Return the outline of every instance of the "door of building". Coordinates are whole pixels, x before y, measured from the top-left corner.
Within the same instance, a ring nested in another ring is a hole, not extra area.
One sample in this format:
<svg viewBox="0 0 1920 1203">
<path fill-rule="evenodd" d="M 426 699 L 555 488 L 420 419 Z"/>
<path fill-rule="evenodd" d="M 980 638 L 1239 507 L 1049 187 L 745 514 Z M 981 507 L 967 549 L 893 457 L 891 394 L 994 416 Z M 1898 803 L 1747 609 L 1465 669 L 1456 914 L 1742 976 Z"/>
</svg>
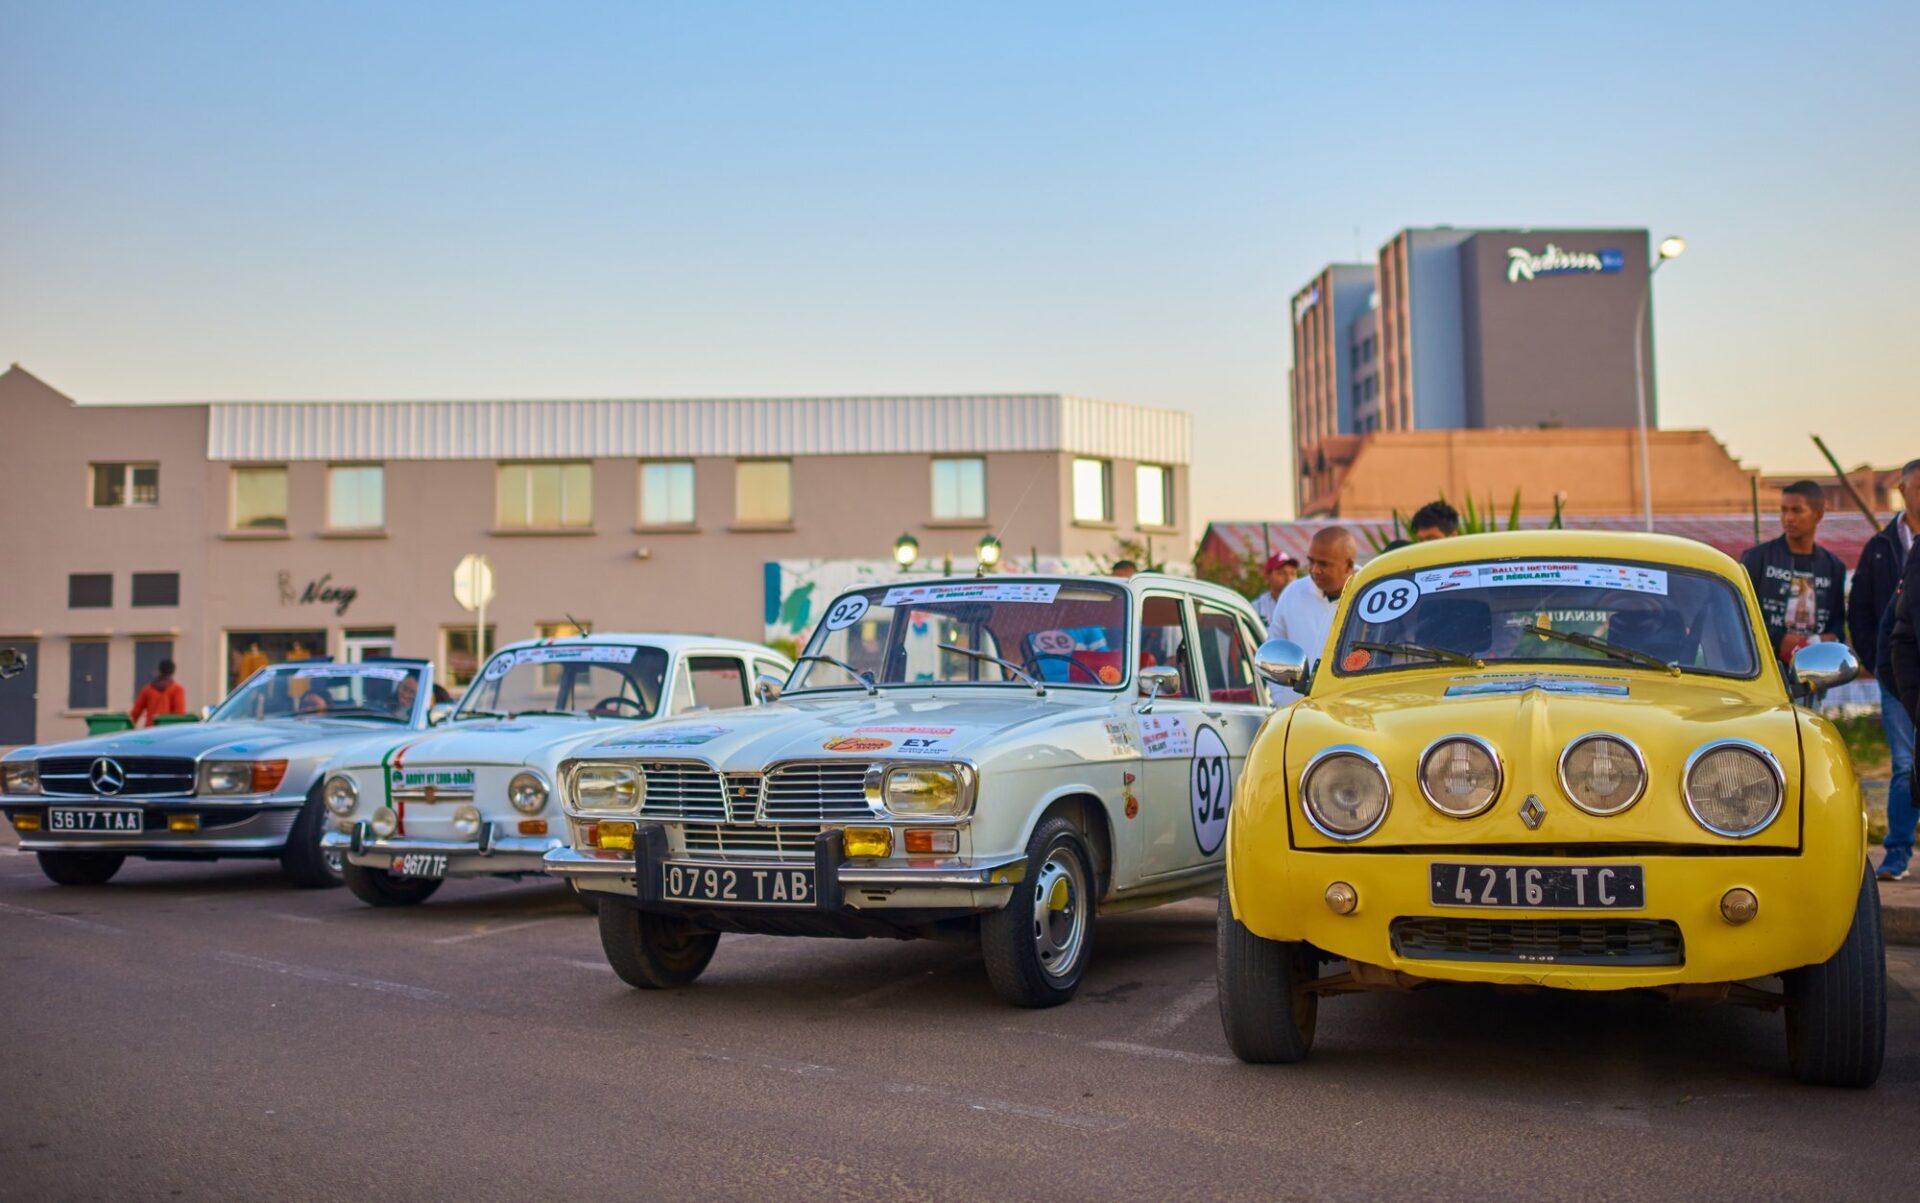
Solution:
<svg viewBox="0 0 1920 1203">
<path fill-rule="evenodd" d="M 26 656 L 26 665 L 16 676 L 0 681 L 0 746 L 13 746 L 35 743 L 37 736 L 37 688 L 39 647 L 36 640 L 0 640 L 0 646 L 12 648 Z"/>
<path fill-rule="evenodd" d="M 393 628 L 375 629 L 349 629 L 344 632 L 342 640 L 342 658 L 345 662 L 358 663 L 371 658 L 388 658 L 394 655 L 395 635 Z"/>
</svg>

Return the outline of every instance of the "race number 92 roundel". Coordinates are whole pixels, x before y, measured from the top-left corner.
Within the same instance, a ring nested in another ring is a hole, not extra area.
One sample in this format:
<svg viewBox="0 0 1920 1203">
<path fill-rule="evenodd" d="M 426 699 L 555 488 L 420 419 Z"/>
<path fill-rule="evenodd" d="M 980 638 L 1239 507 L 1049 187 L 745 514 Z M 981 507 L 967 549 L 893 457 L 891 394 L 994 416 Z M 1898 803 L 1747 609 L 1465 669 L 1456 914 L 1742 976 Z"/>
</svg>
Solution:
<svg viewBox="0 0 1920 1203">
<path fill-rule="evenodd" d="M 1220 735 L 1210 726 L 1201 726 L 1195 732 L 1192 746 L 1193 756 L 1190 780 L 1190 802 L 1196 842 L 1202 854 L 1210 856 L 1220 848 L 1225 836 L 1233 789 L 1232 764 L 1229 753 Z"/>
</svg>

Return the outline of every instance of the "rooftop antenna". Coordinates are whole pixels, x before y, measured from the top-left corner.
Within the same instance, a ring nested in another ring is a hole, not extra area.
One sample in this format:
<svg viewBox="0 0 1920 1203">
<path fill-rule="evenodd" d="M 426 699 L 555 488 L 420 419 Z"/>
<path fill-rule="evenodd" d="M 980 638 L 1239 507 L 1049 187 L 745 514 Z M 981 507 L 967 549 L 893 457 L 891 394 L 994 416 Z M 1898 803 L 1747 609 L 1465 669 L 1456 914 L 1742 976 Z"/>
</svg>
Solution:
<svg viewBox="0 0 1920 1203">
<path fill-rule="evenodd" d="M 571 626 L 582 636 L 590 636 L 592 632 L 591 629 L 591 624 L 583 624 L 569 613 L 563 611 L 563 615 Z"/>
</svg>

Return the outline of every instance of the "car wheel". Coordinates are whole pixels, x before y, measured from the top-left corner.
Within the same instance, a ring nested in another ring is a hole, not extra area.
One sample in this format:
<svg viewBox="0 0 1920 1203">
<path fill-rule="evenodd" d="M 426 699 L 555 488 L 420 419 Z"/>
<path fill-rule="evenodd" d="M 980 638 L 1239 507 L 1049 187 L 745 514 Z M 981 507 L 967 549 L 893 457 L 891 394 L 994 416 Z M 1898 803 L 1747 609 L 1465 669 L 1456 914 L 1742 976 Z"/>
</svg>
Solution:
<svg viewBox="0 0 1920 1203">
<path fill-rule="evenodd" d="M 1312 948 L 1304 943 L 1276 941 L 1257 936 L 1233 916 L 1227 890 L 1223 882 L 1217 928 L 1217 973 L 1220 1020 L 1229 1046 L 1241 1061 L 1256 1064 L 1289 1064 L 1304 1060 L 1311 1047 L 1316 1027 L 1318 996 L 1299 989 L 1318 976 L 1318 961 Z"/>
<path fill-rule="evenodd" d="M 1081 984 L 1092 953 L 1097 895 L 1091 857 L 1081 831 L 1067 818 L 1057 816 L 1042 820 L 1028 842 L 1026 876 L 1005 907 L 983 918 L 979 938 L 989 979 L 1001 999 L 1016 1006 L 1032 1008 L 1056 1006 L 1071 1000 Z"/>
<path fill-rule="evenodd" d="M 569 884 L 569 889 L 573 896 L 575 902 L 586 912 L 592 914 L 598 914 L 600 909 L 600 901 L 597 896 Z"/>
<path fill-rule="evenodd" d="M 376 907 L 391 907 L 417 905 L 429 898 L 443 883 L 438 879 L 408 878 L 397 877 L 383 870 L 347 863 L 344 868 L 344 882 L 352 894 L 366 904 Z"/>
<path fill-rule="evenodd" d="M 288 841 L 280 859 L 283 872 L 294 885 L 303 888 L 333 888 L 343 883 L 344 863 L 340 853 L 321 850 L 320 841 L 326 822 L 326 813 L 321 796 L 321 784 L 317 782 L 310 792 L 289 834 Z"/>
<path fill-rule="evenodd" d="M 703 973 L 713 957 L 719 941 L 719 933 L 703 929 L 676 916 L 640 911 L 626 906 L 602 904 L 597 910 L 602 945 L 608 960 L 618 976 L 629 985 L 641 989 L 671 989 L 689 985 Z"/>
<path fill-rule="evenodd" d="M 109 881 L 117 872 L 125 861 L 124 854 L 83 852 L 42 851 L 37 853 L 40 869 L 53 882 L 63 885 L 100 885 Z"/>
<path fill-rule="evenodd" d="M 1852 924 L 1840 949 L 1827 961 L 1783 974 L 1787 1000 L 1786 1019 L 1790 1062 L 1796 1077 L 1809 1084 L 1863 1088 L 1872 1085 L 1880 1073 L 1885 1049 L 1886 1001 L 1884 954 L 1878 889 L 1870 869 L 1865 873 Z"/>
</svg>

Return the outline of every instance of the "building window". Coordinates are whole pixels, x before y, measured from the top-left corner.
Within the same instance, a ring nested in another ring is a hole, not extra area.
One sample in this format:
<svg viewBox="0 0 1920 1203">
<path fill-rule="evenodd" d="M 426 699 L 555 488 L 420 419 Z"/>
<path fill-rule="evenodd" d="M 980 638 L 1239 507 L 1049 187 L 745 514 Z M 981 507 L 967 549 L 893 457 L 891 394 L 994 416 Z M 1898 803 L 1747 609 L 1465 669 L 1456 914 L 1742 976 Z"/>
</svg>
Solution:
<svg viewBox="0 0 1920 1203">
<path fill-rule="evenodd" d="M 736 523 L 743 525 L 784 525 L 792 522 L 791 488 L 791 463 L 785 460 L 738 461 L 736 468 Z"/>
<path fill-rule="evenodd" d="M 1162 465 L 1139 464 L 1136 468 L 1136 509 L 1137 525 L 1141 527 L 1171 527 L 1174 523 L 1174 515 L 1172 491 L 1173 476 L 1172 469 Z"/>
<path fill-rule="evenodd" d="M 463 626 L 447 627 L 442 629 L 440 668 L 442 683 L 452 689 L 464 687 L 474 679 L 482 662 L 491 654 L 495 647 L 495 629 L 491 624 L 485 629 L 485 646 L 476 654 L 476 628 L 472 623 Z"/>
<path fill-rule="evenodd" d="M 283 466 L 266 467 L 235 467 L 232 472 L 232 529 L 240 531 L 253 530 L 285 530 L 287 526 L 287 469 Z"/>
<path fill-rule="evenodd" d="M 1111 465 L 1109 461 L 1094 459 L 1076 458 L 1072 466 L 1073 500 L 1073 521 L 1085 523 L 1107 523 L 1112 521 L 1111 478 Z"/>
<path fill-rule="evenodd" d="M 98 710 L 108 706 L 107 683 L 108 643 L 104 641 L 77 641 L 70 644 L 70 668 L 68 708 L 72 710 Z"/>
<path fill-rule="evenodd" d="M 112 607 L 113 577 L 111 573 L 69 574 L 69 608 L 108 608 Z"/>
<path fill-rule="evenodd" d="M 583 462 L 503 464 L 498 468 L 498 528 L 515 530 L 582 529 L 592 525 L 592 465 Z"/>
<path fill-rule="evenodd" d="M 985 495 L 985 461 L 981 458 L 935 459 L 932 464 L 932 516 L 935 521 L 985 521 L 987 514 Z"/>
<path fill-rule="evenodd" d="M 647 462 L 640 466 L 640 526 L 681 526 L 694 524 L 695 518 L 695 475 L 693 462 Z"/>
<path fill-rule="evenodd" d="M 98 508 L 150 507 L 158 504 L 158 483 L 159 469 L 157 464 L 111 463 L 90 464 L 91 482 L 91 507 Z"/>
<path fill-rule="evenodd" d="M 253 631 L 237 630 L 227 632 L 226 643 L 229 690 L 247 679 L 256 672 L 273 664 L 306 660 L 327 655 L 328 637 L 326 630 L 293 630 Z"/>
<path fill-rule="evenodd" d="M 158 572 L 138 573 L 132 574 L 131 604 L 135 607 L 177 607 L 179 603 L 179 574 L 175 572 Z"/>
<path fill-rule="evenodd" d="M 378 530 L 384 527 L 384 467 L 380 465 L 334 465 L 328 469 L 328 529 L 338 531 Z"/>
</svg>

